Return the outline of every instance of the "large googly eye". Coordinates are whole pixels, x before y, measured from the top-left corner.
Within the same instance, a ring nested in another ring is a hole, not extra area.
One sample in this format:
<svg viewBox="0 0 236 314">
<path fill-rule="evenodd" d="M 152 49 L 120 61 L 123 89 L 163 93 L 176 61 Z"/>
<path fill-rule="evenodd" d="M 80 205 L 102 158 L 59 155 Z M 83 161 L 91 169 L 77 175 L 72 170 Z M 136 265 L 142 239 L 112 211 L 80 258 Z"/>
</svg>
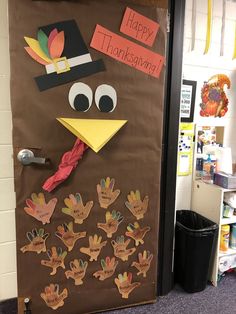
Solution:
<svg viewBox="0 0 236 314">
<path fill-rule="evenodd" d="M 117 94 L 115 90 L 112 86 L 105 84 L 101 84 L 103 85 L 98 86 L 95 93 L 95 102 L 98 109 L 102 112 L 112 112 L 115 108 L 117 104 Z"/>
<path fill-rule="evenodd" d="M 85 112 L 88 111 L 91 106 L 92 102 L 93 94 L 91 89 L 88 85 L 81 82 L 79 82 L 74 84 L 73 84 L 69 92 L 69 101 L 70 105 L 74 110 L 79 111 Z"/>
</svg>

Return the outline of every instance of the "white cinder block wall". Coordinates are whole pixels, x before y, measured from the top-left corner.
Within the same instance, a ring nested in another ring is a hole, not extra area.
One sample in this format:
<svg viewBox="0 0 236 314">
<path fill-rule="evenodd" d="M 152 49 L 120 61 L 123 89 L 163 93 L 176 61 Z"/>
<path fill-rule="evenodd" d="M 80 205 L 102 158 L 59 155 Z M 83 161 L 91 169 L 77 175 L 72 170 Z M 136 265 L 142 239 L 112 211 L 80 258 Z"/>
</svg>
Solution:
<svg viewBox="0 0 236 314">
<path fill-rule="evenodd" d="M 9 82 L 10 78 L 9 59 L 8 32 L 7 9 L 7 0 L 0 0 L 0 300 L 11 298 L 17 296 L 16 271 L 16 256 L 15 213 L 15 198 L 13 176 L 12 142 L 11 133 L 12 126 L 10 102 L 10 91 Z"/>
<path fill-rule="evenodd" d="M 231 1 L 226 1 L 226 19 L 225 28 L 224 55 L 220 57 L 220 47 L 222 16 L 222 10 L 223 0 L 213 0 L 213 7 L 212 40 L 208 54 L 204 55 L 205 42 L 206 38 L 207 10 L 207 0 L 196 0 L 196 22 L 195 43 L 194 50 L 191 52 L 191 47 L 192 31 L 191 27 L 192 15 L 192 0 L 186 0 L 185 23 L 184 45 L 183 66 L 183 77 L 184 79 L 197 81 L 197 86 L 195 106 L 194 123 L 201 125 L 207 125 L 213 123 L 225 126 L 224 133 L 224 146 L 228 146 L 232 148 L 233 161 L 236 162 L 236 141 L 235 132 L 236 110 L 236 59 L 232 60 L 234 45 L 235 28 L 236 18 L 236 4 Z M 209 118 L 199 118 L 199 105 L 201 102 L 201 89 L 203 82 L 208 80 L 211 76 L 220 73 L 228 75 L 231 81 L 231 89 L 226 91 L 229 100 L 228 111 L 224 119 L 218 118 L 218 122 L 214 117 L 209 123 Z M 176 209 L 191 209 L 192 174 L 188 176 L 177 176 L 176 201 Z"/>
</svg>

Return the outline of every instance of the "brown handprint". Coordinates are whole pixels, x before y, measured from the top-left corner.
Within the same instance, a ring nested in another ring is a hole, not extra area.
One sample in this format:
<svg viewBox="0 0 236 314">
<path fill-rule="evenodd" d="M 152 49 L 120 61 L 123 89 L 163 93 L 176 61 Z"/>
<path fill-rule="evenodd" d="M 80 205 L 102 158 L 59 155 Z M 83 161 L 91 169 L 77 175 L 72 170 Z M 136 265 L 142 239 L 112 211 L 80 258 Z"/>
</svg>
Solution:
<svg viewBox="0 0 236 314">
<path fill-rule="evenodd" d="M 141 228 L 137 222 L 136 222 L 133 224 L 130 223 L 127 227 L 127 231 L 128 230 L 125 234 L 125 235 L 130 237 L 135 240 L 135 245 L 137 246 L 144 243 L 143 239 L 147 232 L 151 230 L 151 228 L 147 226 L 148 227 Z"/>
<path fill-rule="evenodd" d="M 106 223 L 97 223 L 97 227 L 105 231 L 107 235 L 108 238 L 111 238 L 113 234 L 117 231 L 119 224 L 123 221 L 124 217 L 122 216 L 120 212 L 116 212 L 114 209 L 111 214 L 108 210 L 106 213 Z"/>
<path fill-rule="evenodd" d="M 80 193 L 76 193 L 75 195 L 71 194 L 70 193 L 69 198 L 65 198 L 64 202 L 67 207 L 68 208 L 62 208 L 62 212 L 73 217 L 75 223 L 82 224 L 83 222 L 88 216 L 90 212 L 93 205 L 93 201 L 91 201 L 87 202 L 85 206 L 84 205 Z"/>
<path fill-rule="evenodd" d="M 115 184 L 115 180 L 108 177 L 106 179 L 101 179 L 100 184 L 97 185 L 97 189 L 98 197 L 101 208 L 103 208 L 107 209 L 111 204 L 115 202 L 120 193 L 120 190 L 115 190 L 113 193 L 113 189 Z"/>
<path fill-rule="evenodd" d="M 100 279 L 98 280 L 103 281 L 108 278 L 112 276 L 114 273 L 118 264 L 118 260 L 117 262 L 114 257 L 110 259 L 110 257 L 106 257 L 105 261 L 103 258 L 101 261 L 102 270 L 100 270 L 96 271 L 93 275 L 94 277 Z"/>
<path fill-rule="evenodd" d="M 81 247 L 80 250 L 81 252 L 90 256 L 90 261 L 94 261 L 93 260 L 97 261 L 98 255 L 100 254 L 102 247 L 104 247 L 107 243 L 107 241 L 100 242 L 102 241 L 102 237 L 100 236 L 98 237 L 96 233 L 93 237 L 91 236 L 89 236 L 89 247 Z"/>
<path fill-rule="evenodd" d="M 26 237 L 27 235 L 27 239 L 31 242 L 29 244 L 24 246 L 20 249 L 23 253 L 28 252 L 35 252 L 38 254 L 42 252 L 46 252 L 46 244 L 45 242 L 49 235 L 48 233 L 44 233 L 44 229 L 38 229 L 40 230 L 34 229 L 33 228 L 32 232 L 27 232 Z"/>
<path fill-rule="evenodd" d="M 144 278 L 145 276 L 146 278 L 146 274 L 150 267 L 151 262 L 153 258 L 153 254 L 150 254 L 150 252 L 145 250 L 144 250 L 143 254 L 141 253 L 138 254 L 138 262 L 134 262 L 133 261 L 132 266 L 136 267 L 139 272 L 136 274 L 138 275 L 142 274 Z"/>
<path fill-rule="evenodd" d="M 70 251 L 73 249 L 75 243 L 78 239 L 83 238 L 86 236 L 86 232 L 82 232 L 74 233 L 73 228 L 73 222 L 67 223 L 69 224 L 63 223 L 63 224 L 58 226 L 57 228 L 57 232 L 55 232 L 55 235 L 61 239 L 63 243 L 67 246 L 69 252 Z"/>
<path fill-rule="evenodd" d="M 114 251 L 114 255 L 119 258 L 123 261 L 127 261 L 129 256 L 133 254 L 136 250 L 136 248 L 133 248 L 127 249 L 127 247 L 129 244 L 131 240 L 129 239 L 125 241 L 124 236 L 121 236 L 116 238 L 116 241 L 112 240 L 111 243 L 113 247 Z"/>
<path fill-rule="evenodd" d="M 59 267 L 63 267 L 61 268 L 65 269 L 64 260 L 67 254 L 67 252 L 65 251 L 63 252 L 62 248 L 58 247 L 57 249 L 55 246 L 50 249 L 52 250 L 48 250 L 47 253 L 49 260 L 41 260 L 41 265 L 45 266 L 50 267 L 52 268 L 52 272 L 49 274 L 52 275 L 56 274 L 58 266 Z"/>
<path fill-rule="evenodd" d="M 51 284 L 48 286 L 46 286 L 44 292 L 40 294 L 41 298 L 44 300 L 48 307 L 50 307 L 54 310 L 55 310 L 64 305 L 64 299 L 67 298 L 68 294 L 68 292 L 66 288 L 63 290 L 61 294 L 59 294 L 59 285 L 57 284 Z"/>
<path fill-rule="evenodd" d="M 115 278 L 115 283 L 118 288 L 119 292 L 122 296 L 122 298 L 128 299 L 129 295 L 133 290 L 141 285 L 140 282 L 137 282 L 131 283 L 132 279 L 132 274 L 130 273 L 124 272 L 123 275 L 121 274 L 118 275 L 118 278 Z"/>
<path fill-rule="evenodd" d="M 39 193 L 38 196 L 36 193 L 32 193 L 31 198 L 33 199 L 27 199 L 26 201 L 27 207 L 24 208 L 25 212 L 44 224 L 49 223 L 50 223 L 50 219 L 54 211 L 55 207 L 57 203 L 57 199 L 55 198 L 51 199 L 48 203 L 45 202 L 45 198 L 43 193 Z"/>
<path fill-rule="evenodd" d="M 71 270 L 66 271 L 65 274 L 67 279 L 71 278 L 74 279 L 75 283 L 75 285 L 82 285 L 83 283 L 82 279 L 84 278 L 85 274 L 87 269 L 88 263 L 87 261 L 83 262 L 80 258 L 79 260 L 75 259 L 75 260 L 70 262 L 70 266 Z"/>
<path fill-rule="evenodd" d="M 147 212 L 147 209 L 149 200 L 148 196 L 145 196 L 142 202 L 139 190 L 136 190 L 136 192 L 132 191 L 128 194 L 127 198 L 129 199 L 125 203 L 126 206 L 130 211 L 136 218 L 138 220 L 143 218 L 145 213 Z"/>
</svg>

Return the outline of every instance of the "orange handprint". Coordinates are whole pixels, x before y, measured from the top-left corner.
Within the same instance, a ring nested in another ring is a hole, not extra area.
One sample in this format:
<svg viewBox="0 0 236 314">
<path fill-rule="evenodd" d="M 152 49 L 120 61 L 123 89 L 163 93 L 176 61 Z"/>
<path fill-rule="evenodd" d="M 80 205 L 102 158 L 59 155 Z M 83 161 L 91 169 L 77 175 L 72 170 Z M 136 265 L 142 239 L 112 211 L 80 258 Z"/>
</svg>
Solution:
<svg viewBox="0 0 236 314">
<path fill-rule="evenodd" d="M 59 294 L 59 285 L 57 284 L 50 284 L 50 286 L 46 286 L 44 292 L 39 295 L 43 298 L 43 299 L 47 305 L 47 306 L 53 308 L 51 309 L 55 310 L 64 305 L 64 299 L 67 298 L 68 294 L 68 292 L 66 288 L 63 290 L 61 294 Z"/>
<path fill-rule="evenodd" d="M 141 228 L 137 222 L 136 222 L 133 224 L 130 223 L 127 227 L 127 231 L 128 230 L 125 234 L 125 235 L 130 237 L 134 239 L 135 241 L 135 245 L 137 246 L 144 243 L 143 239 L 147 232 L 151 230 L 151 228 L 147 226 L 148 227 Z"/>
<path fill-rule="evenodd" d="M 101 208 L 103 208 L 107 209 L 111 204 L 115 202 L 120 193 L 120 190 L 115 190 L 113 193 L 113 189 L 115 184 L 115 180 L 108 177 L 106 179 L 101 179 L 100 184 L 97 185 L 97 189 L 98 197 Z"/>
<path fill-rule="evenodd" d="M 58 247 L 57 249 L 55 246 L 50 249 L 52 250 L 48 250 L 47 253 L 49 260 L 41 260 L 41 265 L 47 266 L 52 268 L 52 272 L 49 274 L 52 275 L 56 274 L 58 266 L 59 267 L 63 267 L 61 268 L 65 269 L 64 260 L 67 254 L 67 252 L 65 251 L 63 252 L 62 248 Z"/>
<path fill-rule="evenodd" d="M 138 254 L 138 257 L 139 261 L 137 262 L 133 262 L 132 265 L 133 266 L 137 268 L 139 272 L 136 274 L 138 275 L 142 274 L 144 278 L 145 276 L 146 278 L 146 274 L 150 267 L 151 262 L 153 258 L 153 254 L 150 254 L 150 252 L 145 250 L 144 250 L 143 254 L 141 253 Z"/>
<path fill-rule="evenodd" d="M 67 208 L 64 208 L 63 207 L 62 212 L 73 217 L 75 223 L 82 224 L 83 222 L 88 216 L 90 212 L 93 205 L 93 201 L 91 201 L 87 202 L 85 206 L 84 205 L 80 193 L 76 193 L 75 195 L 71 194 L 70 194 L 68 199 L 67 197 L 64 201 Z"/>
<path fill-rule="evenodd" d="M 94 277 L 100 279 L 98 280 L 103 281 L 108 278 L 112 276 L 114 273 L 118 264 L 118 260 L 117 262 L 114 257 L 110 259 L 110 257 L 106 257 L 106 259 L 101 259 L 101 262 L 102 270 L 100 270 L 96 271 L 93 275 Z"/>
<path fill-rule="evenodd" d="M 83 283 L 82 279 L 84 278 L 85 274 L 87 269 L 88 263 L 87 261 L 83 262 L 80 258 L 79 260 L 75 259 L 75 260 L 70 262 L 70 266 L 71 270 L 66 271 L 65 274 L 67 279 L 71 278 L 74 279 L 75 283 L 75 285 L 82 285 Z"/>
<path fill-rule="evenodd" d="M 81 247 L 79 251 L 90 256 L 90 261 L 94 261 L 93 260 L 97 261 L 98 255 L 100 254 L 102 247 L 104 247 L 107 243 L 107 241 L 100 242 L 102 241 L 102 237 L 96 234 L 92 237 L 93 236 L 89 236 L 89 247 Z"/>
<path fill-rule="evenodd" d="M 45 242 L 49 235 L 48 233 L 44 233 L 44 229 L 41 229 L 37 230 L 36 228 L 31 231 L 33 232 L 27 232 L 27 237 L 30 242 L 28 245 L 23 246 L 20 250 L 24 253 L 29 251 L 30 252 L 35 252 L 38 254 L 42 252 L 46 252 L 46 244 Z"/>
<path fill-rule="evenodd" d="M 132 273 L 130 273 L 124 272 L 123 275 L 121 274 L 118 275 L 118 278 L 115 278 L 115 283 L 119 291 L 119 293 L 123 296 L 121 297 L 126 299 L 130 296 L 129 295 L 133 290 L 141 285 L 140 282 L 137 282 L 131 283 L 132 279 Z"/>
<path fill-rule="evenodd" d="M 82 232 L 74 233 L 73 228 L 73 222 L 69 222 L 71 223 L 63 223 L 63 224 L 58 226 L 57 228 L 57 232 L 55 232 L 55 235 L 61 239 L 63 243 L 67 246 L 69 252 L 70 251 L 73 249 L 75 243 L 78 239 L 83 238 L 86 236 L 86 232 Z"/>
<path fill-rule="evenodd" d="M 123 261 L 127 261 L 129 256 L 133 254 L 136 250 L 136 248 L 133 248 L 127 249 L 127 247 L 129 244 L 131 240 L 129 239 L 125 241 L 124 236 L 121 236 L 116 238 L 116 241 L 112 240 L 111 243 L 113 247 L 114 251 L 114 255 L 119 258 Z"/>
<path fill-rule="evenodd" d="M 57 203 L 57 199 L 55 198 L 51 199 L 48 203 L 45 202 L 45 198 L 43 193 L 39 193 L 38 196 L 36 193 L 32 193 L 31 198 L 33 199 L 27 199 L 26 201 L 27 207 L 24 208 L 25 212 L 44 224 L 49 223 L 50 223 L 50 219 L 54 211 L 55 207 Z"/>
<path fill-rule="evenodd" d="M 143 218 L 145 213 L 147 212 L 147 209 L 149 200 L 148 196 L 145 196 L 142 202 L 139 190 L 136 190 L 136 192 L 132 191 L 130 193 L 127 197 L 129 199 L 125 203 L 126 206 L 130 211 L 136 218 L 138 220 Z"/>
<path fill-rule="evenodd" d="M 124 217 L 122 216 L 120 212 L 116 212 L 114 209 L 111 214 L 108 210 L 106 213 L 106 223 L 97 223 L 97 227 L 103 230 L 107 233 L 107 237 L 110 238 L 112 237 L 113 233 L 115 233 L 117 231 L 119 224 L 123 221 Z"/>
</svg>

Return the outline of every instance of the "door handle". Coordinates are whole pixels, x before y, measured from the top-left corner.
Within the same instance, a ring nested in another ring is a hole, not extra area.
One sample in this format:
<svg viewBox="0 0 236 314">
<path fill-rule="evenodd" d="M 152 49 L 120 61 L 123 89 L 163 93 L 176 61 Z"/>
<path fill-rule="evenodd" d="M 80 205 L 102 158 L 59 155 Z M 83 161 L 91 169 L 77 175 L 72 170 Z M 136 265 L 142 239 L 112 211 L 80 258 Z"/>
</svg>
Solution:
<svg viewBox="0 0 236 314">
<path fill-rule="evenodd" d="M 17 156 L 18 161 L 20 161 L 22 165 L 27 166 L 25 165 L 29 165 L 33 163 L 38 164 L 45 164 L 46 162 L 46 158 L 36 157 L 35 157 L 33 152 L 31 150 L 27 149 L 20 150 Z"/>
</svg>

